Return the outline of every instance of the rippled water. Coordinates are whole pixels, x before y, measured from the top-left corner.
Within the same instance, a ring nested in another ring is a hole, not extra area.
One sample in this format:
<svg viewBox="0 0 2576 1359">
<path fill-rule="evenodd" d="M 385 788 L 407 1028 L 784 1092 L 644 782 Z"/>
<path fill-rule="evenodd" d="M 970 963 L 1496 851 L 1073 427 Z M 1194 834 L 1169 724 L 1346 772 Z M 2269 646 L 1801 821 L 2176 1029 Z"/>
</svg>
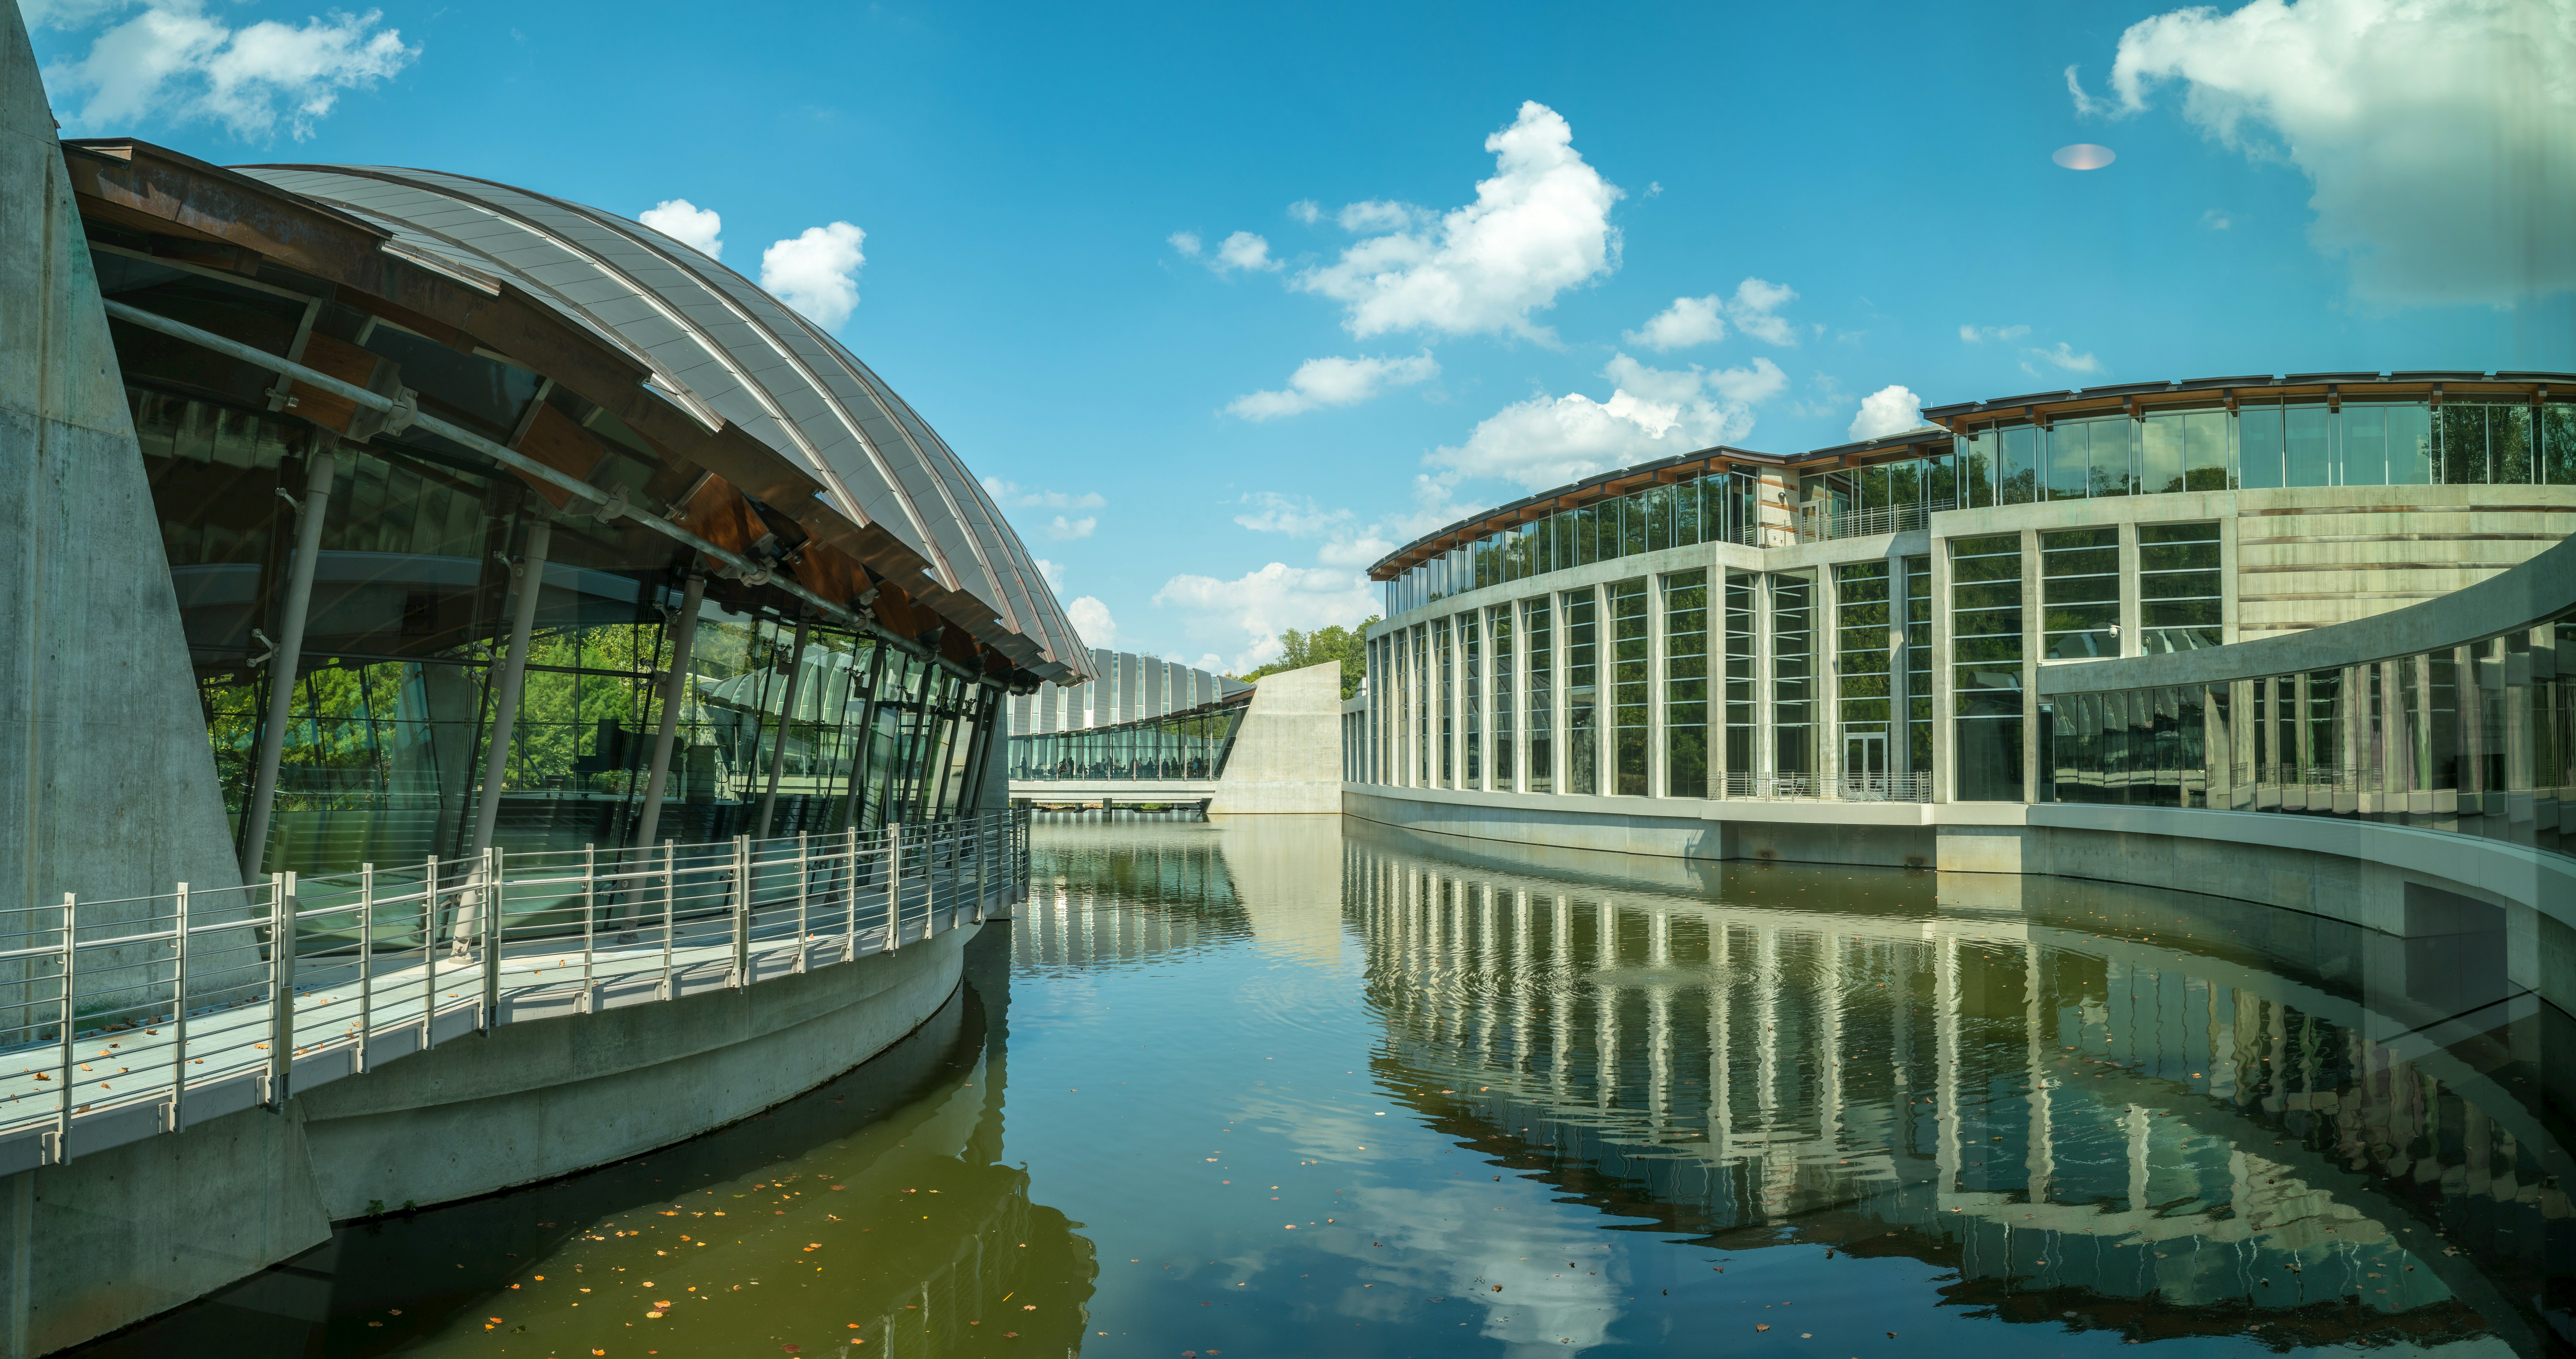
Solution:
<svg viewBox="0 0 2576 1359">
<path fill-rule="evenodd" d="M 2386 942 L 2310 917 L 2188 895 L 2055 880 L 1528 853 L 1321 818 L 1259 818 L 1223 825 L 1124 818 L 1044 824 L 1030 908 L 974 946 L 967 988 L 914 1039 L 821 1091 L 683 1147 L 538 1189 L 347 1228 L 317 1253 L 92 1351 L 99 1354 L 848 1355 L 1366 1355 L 1744 1351 L 1844 1358 L 1994 1350 L 2062 1355 L 2139 1342 L 2194 1355 L 2359 1347 L 2531 1356 L 2566 1353 L 2573 1253 L 2564 1130 L 2540 1094 L 2542 1029 L 2566 1022 L 2524 997 L 2445 1028 L 2374 985 Z"/>
</svg>

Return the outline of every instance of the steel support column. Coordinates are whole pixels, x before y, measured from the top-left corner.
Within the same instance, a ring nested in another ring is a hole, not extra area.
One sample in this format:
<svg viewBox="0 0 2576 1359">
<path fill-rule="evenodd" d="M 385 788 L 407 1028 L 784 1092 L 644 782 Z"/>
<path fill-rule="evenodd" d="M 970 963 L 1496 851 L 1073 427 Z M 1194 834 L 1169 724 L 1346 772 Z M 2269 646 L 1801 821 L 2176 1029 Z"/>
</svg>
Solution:
<svg viewBox="0 0 2576 1359">
<path fill-rule="evenodd" d="M 319 435 L 309 452 L 306 494 L 299 507 L 298 535 L 279 634 L 269 659 L 270 703 L 260 745 L 251 801 L 244 815 L 243 875 L 246 881 L 257 881 L 261 875 L 285 733 L 290 721 L 319 543 L 335 468 L 336 441 Z"/>
<path fill-rule="evenodd" d="M 524 556 L 514 571 L 519 583 L 511 617 L 508 651 L 493 686 L 493 708 L 481 791 L 468 857 L 478 858 L 492 842 L 508 764 L 514 743 L 535 614 L 550 541 L 551 525 L 541 519 L 529 525 Z"/>
<path fill-rule="evenodd" d="M 673 647 L 638 826 L 631 843 L 650 849 L 657 831 L 663 796 L 667 785 L 671 755 L 691 661 L 696 628 L 705 588 L 705 577 L 693 571 L 686 579 L 679 616 L 673 627 Z"/>
<path fill-rule="evenodd" d="M 797 622 L 791 657 L 790 672 L 778 719 L 758 821 L 757 838 L 766 839 L 770 834 L 778 789 L 782 774 L 788 728 L 794 712 L 802 675 L 802 660 L 809 638 L 810 620 L 801 614 Z"/>
</svg>

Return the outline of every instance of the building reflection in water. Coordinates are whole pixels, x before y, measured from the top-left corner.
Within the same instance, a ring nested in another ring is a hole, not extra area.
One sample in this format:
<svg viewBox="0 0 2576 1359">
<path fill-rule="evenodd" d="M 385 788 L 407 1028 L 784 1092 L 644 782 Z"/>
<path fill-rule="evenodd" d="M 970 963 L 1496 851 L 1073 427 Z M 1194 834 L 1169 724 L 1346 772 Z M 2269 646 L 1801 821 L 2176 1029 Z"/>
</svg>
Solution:
<svg viewBox="0 0 2576 1359">
<path fill-rule="evenodd" d="M 1944 1298 L 2007 1318 L 2119 1330 L 2137 1339 L 2246 1330 L 2279 1345 L 2426 1340 L 2490 1333 L 2531 1354 L 2570 1332 L 2571 1225 L 2565 1147 L 2540 1108 L 2542 1029 L 2565 1019 L 2519 997 L 2445 1033 L 2370 985 L 2384 940 L 2314 917 L 2206 897 L 2065 880 L 1655 861 L 1480 847 L 1354 823 L 1343 848 L 1348 916 L 1367 948 L 1368 997 L 1387 1030 L 1379 1074 L 1440 1126 L 1500 1162 L 1545 1174 L 1585 1201 L 1730 1250 L 1806 1241 L 1862 1256 L 1904 1254 L 1957 1270 Z"/>
</svg>

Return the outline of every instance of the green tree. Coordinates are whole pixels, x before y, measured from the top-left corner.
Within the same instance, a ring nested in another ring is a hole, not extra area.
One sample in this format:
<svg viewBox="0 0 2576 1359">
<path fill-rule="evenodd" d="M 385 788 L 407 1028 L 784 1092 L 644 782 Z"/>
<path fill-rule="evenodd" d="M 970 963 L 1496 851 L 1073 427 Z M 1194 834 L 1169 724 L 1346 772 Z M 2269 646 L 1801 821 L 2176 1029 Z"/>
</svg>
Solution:
<svg viewBox="0 0 2576 1359">
<path fill-rule="evenodd" d="M 1342 696 L 1346 700 L 1356 695 L 1366 671 L 1366 633 L 1381 619 L 1373 615 L 1351 630 L 1334 624 L 1311 632 L 1288 628 L 1282 635 L 1283 654 L 1280 659 L 1236 678 L 1251 682 L 1271 674 L 1295 670 L 1336 660 L 1342 666 L 1341 683 Z"/>
</svg>

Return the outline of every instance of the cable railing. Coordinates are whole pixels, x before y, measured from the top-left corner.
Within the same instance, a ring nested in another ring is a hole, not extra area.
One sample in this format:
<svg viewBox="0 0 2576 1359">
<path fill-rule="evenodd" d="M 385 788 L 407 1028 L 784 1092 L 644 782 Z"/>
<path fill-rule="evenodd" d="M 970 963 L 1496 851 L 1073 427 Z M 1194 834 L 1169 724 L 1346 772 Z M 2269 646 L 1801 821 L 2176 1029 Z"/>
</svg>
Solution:
<svg viewBox="0 0 2576 1359">
<path fill-rule="evenodd" d="M 1801 542 L 1836 540 L 1926 530 L 1930 514 L 1955 508 L 1953 502 L 1921 503 L 1856 510 L 1835 508 L 1830 502 L 1810 500 L 1798 505 L 1797 540 Z"/>
<path fill-rule="evenodd" d="M 1836 775 L 1821 776 L 1811 773 L 1758 773 L 1731 770 L 1722 777 L 1722 797 L 1729 799 L 1929 802 L 1932 797 L 1932 776 L 1929 772 L 1885 773 L 1844 772 Z"/>
<path fill-rule="evenodd" d="M 281 1107 L 294 1089 L 368 1070 L 459 1035 L 517 1022 L 735 989 L 899 948 L 984 918 L 988 903 L 1021 900 L 1027 876 L 1029 815 L 1006 811 L 919 826 L 605 850 L 503 851 L 308 877 L 282 872 L 252 885 L 110 900 L 77 899 L 0 915 L 0 1173 L 50 1163 L 255 1106 Z"/>
</svg>

